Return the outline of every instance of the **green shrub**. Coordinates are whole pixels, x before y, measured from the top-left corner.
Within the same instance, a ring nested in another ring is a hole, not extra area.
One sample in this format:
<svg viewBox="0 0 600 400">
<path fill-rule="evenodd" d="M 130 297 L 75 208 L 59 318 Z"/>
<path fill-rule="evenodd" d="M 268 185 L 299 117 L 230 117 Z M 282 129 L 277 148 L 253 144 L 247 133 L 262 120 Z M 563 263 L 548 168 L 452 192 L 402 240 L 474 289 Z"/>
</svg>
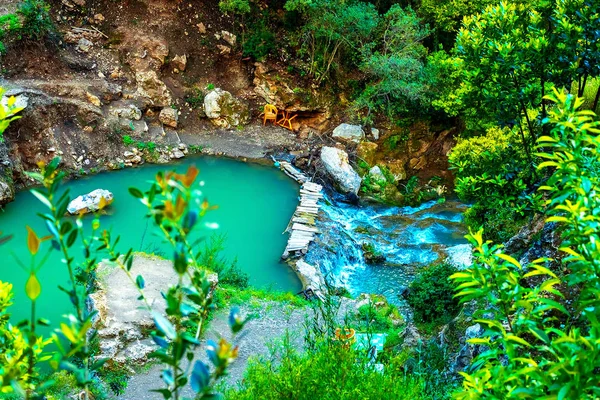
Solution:
<svg viewBox="0 0 600 400">
<path fill-rule="evenodd" d="M 359 330 L 374 332 L 385 332 L 395 328 L 394 324 L 399 325 L 404 322 L 404 320 L 396 306 L 388 304 L 377 307 L 372 303 L 361 306 L 358 310 L 358 326 Z"/>
<path fill-rule="evenodd" d="M 420 379 L 405 375 L 402 371 L 380 373 L 368 365 L 368 360 L 364 353 L 325 342 L 316 344 L 315 350 L 302 354 L 295 351 L 288 343 L 277 357 L 281 357 L 281 363 L 265 360 L 255 360 L 250 363 L 241 386 L 237 389 L 230 389 L 224 394 L 227 400 L 304 400 L 323 399 L 340 400 L 375 399 L 416 400 L 431 398 L 424 395 L 425 383 Z"/>
<path fill-rule="evenodd" d="M 46 37 L 49 33 L 54 32 L 55 28 L 50 15 L 50 7 L 44 0 L 25 0 L 19 7 L 17 12 L 22 18 L 22 25 L 20 29 L 21 34 L 31 40 L 40 40 Z"/>
<path fill-rule="evenodd" d="M 410 285 L 407 300 L 412 309 L 415 322 L 433 327 L 449 322 L 456 315 L 460 309 L 459 301 L 454 296 L 454 286 L 448 278 L 457 271 L 456 267 L 445 263 L 432 266 L 421 272 Z"/>
<path fill-rule="evenodd" d="M 127 366 L 113 362 L 105 364 L 103 368 L 98 372 L 100 378 L 108 387 L 115 395 L 122 395 L 127 387 L 131 372 Z"/>
<path fill-rule="evenodd" d="M 252 57 L 256 60 L 260 61 L 264 59 L 276 49 L 276 37 L 269 29 L 266 22 L 262 21 L 262 22 L 253 27 L 243 45 L 243 55 Z"/>
<path fill-rule="evenodd" d="M 132 139 L 131 136 L 127 135 L 123 135 L 122 138 L 123 144 L 127 145 L 131 145 L 136 143 L 135 140 Z"/>
<path fill-rule="evenodd" d="M 194 109 L 202 107 L 204 103 L 204 99 L 205 95 L 204 95 L 203 91 L 197 88 L 192 88 L 188 93 L 185 98 L 185 102 L 192 108 Z"/>
<path fill-rule="evenodd" d="M 212 235 L 209 240 L 205 241 L 202 253 L 199 260 L 200 264 L 203 267 L 218 274 L 220 283 L 229 285 L 241 289 L 246 289 L 249 285 L 249 275 L 240 269 L 237 264 L 237 260 L 230 261 L 221 254 L 225 248 L 226 235 Z"/>
<path fill-rule="evenodd" d="M 465 215 L 465 221 L 469 227 L 476 230 L 482 227 L 490 238 L 497 241 L 506 241 L 516 233 L 519 229 L 541 206 L 541 197 L 529 194 L 529 186 L 535 179 L 517 131 L 508 129 L 492 128 L 484 135 L 461 139 L 449 155 L 449 162 L 456 175 L 455 190 L 461 200 L 474 203 Z"/>
</svg>

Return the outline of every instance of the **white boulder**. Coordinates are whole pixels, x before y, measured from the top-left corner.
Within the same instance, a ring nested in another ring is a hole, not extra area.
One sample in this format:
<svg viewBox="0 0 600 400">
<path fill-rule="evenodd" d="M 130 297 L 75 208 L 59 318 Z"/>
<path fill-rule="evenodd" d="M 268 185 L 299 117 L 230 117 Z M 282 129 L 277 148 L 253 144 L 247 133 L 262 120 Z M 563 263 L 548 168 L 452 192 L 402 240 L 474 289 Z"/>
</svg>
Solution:
<svg viewBox="0 0 600 400">
<path fill-rule="evenodd" d="M 236 98 L 230 93 L 219 88 L 216 88 L 208 93 L 204 99 L 204 110 L 207 117 L 217 126 L 224 128 L 246 124 L 250 121 L 250 115 L 248 105 L 244 102 Z"/>
<path fill-rule="evenodd" d="M 357 172 L 353 169 L 348 160 L 348 155 L 345 151 L 332 147 L 323 147 L 321 150 L 321 160 L 327 172 L 335 182 L 340 190 L 344 193 L 352 193 L 357 194 L 360 188 L 361 183 L 361 179 Z"/>
<path fill-rule="evenodd" d="M 102 197 L 106 202 L 106 206 L 112 203 L 114 198 L 112 193 L 107 190 L 101 189 L 97 189 L 85 195 L 79 196 L 70 202 L 67 208 L 68 213 L 72 215 L 76 215 L 82 213 L 89 213 L 98 211 L 100 208 L 100 204 Z"/>
<path fill-rule="evenodd" d="M 350 142 L 358 143 L 365 139 L 365 133 L 360 125 L 354 125 L 343 123 L 334 129 L 332 136 L 334 138 Z"/>
</svg>

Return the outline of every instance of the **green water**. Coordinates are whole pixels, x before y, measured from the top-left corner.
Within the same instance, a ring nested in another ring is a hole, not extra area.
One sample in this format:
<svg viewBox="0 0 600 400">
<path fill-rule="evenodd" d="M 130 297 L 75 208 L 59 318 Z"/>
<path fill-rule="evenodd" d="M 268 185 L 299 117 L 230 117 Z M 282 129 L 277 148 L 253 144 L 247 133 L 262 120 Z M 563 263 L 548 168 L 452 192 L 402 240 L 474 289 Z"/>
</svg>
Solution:
<svg viewBox="0 0 600 400">
<path fill-rule="evenodd" d="M 107 214 L 101 217 L 102 228 L 112 229 L 113 235 L 120 235 L 119 249 L 124 253 L 129 247 L 141 251 L 170 254 L 168 246 L 152 233 L 152 224 L 147 225 L 144 217 L 146 208 L 128 193 L 128 187 L 135 186 L 146 191 L 156 172 L 175 169 L 183 173 L 189 164 L 195 164 L 200 170 L 198 181 L 204 182 L 200 189 L 210 203 L 219 206 L 217 210 L 209 212 L 202 222 L 201 234 L 208 236 L 218 233 L 227 235 L 224 255 L 230 259 L 237 258 L 239 267 L 250 275 L 250 283 L 254 286 L 276 290 L 299 291 L 301 287 L 297 277 L 286 264 L 280 262 L 280 257 L 285 247 L 287 235 L 282 235 L 297 203 L 298 188 L 296 183 L 275 168 L 218 158 L 199 157 L 168 166 L 147 165 L 137 168 L 103 173 L 84 179 L 68 182 L 63 186 L 70 190 L 71 198 L 101 188 L 111 191 L 115 199 Z M 15 201 L 7 205 L 0 215 L 0 232 L 14 235 L 13 239 L 1 248 L 0 280 L 13 283 L 16 296 L 12 310 L 13 320 L 17 321 L 28 315 L 29 303 L 24 293 L 25 282 L 28 275 L 16 261 L 14 255 L 29 266 L 29 257 L 26 245 L 26 225 L 31 226 L 40 236 L 47 235 L 43 221 L 35 214 L 45 209 L 27 190 L 17 194 Z M 68 278 L 66 268 L 55 250 L 39 274 L 42 287 L 38 314 L 55 322 L 64 314 L 72 310 L 66 295 L 58 289 L 58 285 L 67 286 Z M 85 224 L 90 225 L 93 216 L 85 216 Z"/>
</svg>

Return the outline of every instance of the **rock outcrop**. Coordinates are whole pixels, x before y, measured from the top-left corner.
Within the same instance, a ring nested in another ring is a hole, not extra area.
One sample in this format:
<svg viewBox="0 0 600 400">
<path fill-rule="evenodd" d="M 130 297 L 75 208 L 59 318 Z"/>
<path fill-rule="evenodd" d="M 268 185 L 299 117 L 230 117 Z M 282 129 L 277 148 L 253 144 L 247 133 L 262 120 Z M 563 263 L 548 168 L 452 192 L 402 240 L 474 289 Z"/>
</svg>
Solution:
<svg viewBox="0 0 600 400">
<path fill-rule="evenodd" d="M 365 139 L 365 133 L 360 125 L 354 125 L 343 123 L 336 127 L 333 131 L 332 138 L 338 139 L 349 142 L 358 143 Z"/>
<path fill-rule="evenodd" d="M 138 71 L 135 75 L 138 86 L 138 94 L 150 100 L 155 107 L 164 107 L 169 106 L 172 102 L 172 97 L 170 91 L 162 80 L 158 76 L 157 72 L 152 70 L 146 71 Z"/>
<path fill-rule="evenodd" d="M 139 294 L 135 284 L 131 282 L 120 268 L 106 262 L 101 262 L 98 267 L 98 276 L 100 276 L 100 290 L 90 296 L 91 307 L 99 312 L 94 324 L 99 333 L 101 357 L 111 358 L 119 362 L 127 361 L 140 363 L 146 361 L 149 353 L 155 350 L 156 346 L 148 336 L 148 332 L 154 328 L 154 323 L 149 310 L 143 307 L 143 302 L 138 300 Z M 165 302 L 160 292 L 166 291 L 170 285 L 177 284 L 179 278 L 170 261 L 142 254 L 135 254 L 131 272 L 133 276 L 141 275 L 145 281 L 144 293 L 153 311 L 164 314 Z M 216 287 L 218 281 L 217 274 L 211 274 L 208 278 L 212 288 Z"/>
<path fill-rule="evenodd" d="M 208 93 L 204 99 L 204 110 L 207 117 L 217 126 L 225 128 L 247 124 L 250 120 L 250 116 L 248 104 L 241 100 L 235 97 L 230 93 L 217 87 Z"/>
<path fill-rule="evenodd" d="M 321 160 L 327 172 L 333 180 L 340 191 L 346 194 L 350 193 L 357 194 L 360 188 L 361 183 L 361 179 L 357 172 L 352 167 L 349 163 L 348 155 L 345 151 L 332 147 L 323 147 L 321 150 Z"/>
<path fill-rule="evenodd" d="M 85 195 L 79 196 L 70 202 L 67 208 L 68 214 L 75 215 L 82 213 L 91 213 L 100 210 L 101 203 L 103 198 L 106 206 L 112 203 L 114 199 L 113 194 L 107 190 L 101 189 L 97 189 Z"/>
</svg>

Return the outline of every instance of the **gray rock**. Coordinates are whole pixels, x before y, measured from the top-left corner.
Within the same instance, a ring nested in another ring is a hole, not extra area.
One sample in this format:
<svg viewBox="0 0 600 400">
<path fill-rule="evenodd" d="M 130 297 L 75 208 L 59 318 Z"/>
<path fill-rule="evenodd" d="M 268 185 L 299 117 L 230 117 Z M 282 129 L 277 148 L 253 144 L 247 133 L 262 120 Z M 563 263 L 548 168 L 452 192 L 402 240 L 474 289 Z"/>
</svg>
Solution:
<svg viewBox="0 0 600 400">
<path fill-rule="evenodd" d="M 82 213 L 89 213 L 93 212 L 98 211 L 100 202 L 103 197 L 108 204 L 112 203 L 113 199 L 113 194 L 107 190 L 101 189 L 97 189 L 84 195 L 79 196 L 70 202 L 66 210 L 72 215 L 76 215 Z"/>
<path fill-rule="evenodd" d="M 321 160 L 327 172 L 336 184 L 340 191 L 345 194 L 350 193 L 357 194 L 360 188 L 361 182 L 361 178 L 352 167 L 349 163 L 348 159 L 348 155 L 345 151 L 331 147 L 323 147 L 321 150 Z"/>
<path fill-rule="evenodd" d="M 152 102 L 154 106 L 161 107 L 171 106 L 172 101 L 172 97 L 169 90 L 163 81 L 159 79 L 156 71 L 152 70 L 148 70 L 146 71 L 140 71 L 136 72 L 136 80 L 138 87 L 137 91 L 142 96 L 147 98 Z"/>
<path fill-rule="evenodd" d="M 78 50 L 85 53 L 89 52 L 93 44 L 90 40 L 87 39 L 82 37 L 79 41 L 77 47 Z"/>
<path fill-rule="evenodd" d="M 380 134 L 380 133 L 379 129 L 375 128 L 372 128 L 371 131 L 372 137 L 373 135 L 374 140 L 379 140 Z"/>
<path fill-rule="evenodd" d="M 131 104 L 131 105 L 124 107 L 120 107 L 113 109 L 108 113 L 113 116 L 137 121 L 142 118 L 142 113 L 140 109 L 135 105 Z"/>
<path fill-rule="evenodd" d="M 216 88 L 208 93 L 204 99 L 204 110 L 207 117 L 216 125 L 223 128 L 247 124 L 250 120 L 250 115 L 248 105 L 241 100 L 236 98 L 230 93 L 219 88 Z"/>
<path fill-rule="evenodd" d="M 159 115 L 159 119 L 163 124 L 173 128 L 176 128 L 178 123 L 178 113 L 176 109 L 170 107 L 166 107 L 161 110 L 161 111 Z"/>
<path fill-rule="evenodd" d="M 170 156 L 173 159 L 179 159 L 185 157 L 185 155 L 181 150 L 177 149 L 173 151 Z"/>
<path fill-rule="evenodd" d="M 147 360 L 148 354 L 157 348 L 149 338 L 147 333 L 154 328 L 153 318 L 149 310 L 143 307 L 144 303 L 138 299 L 139 293 L 135 285 L 127 279 L 125 273 L 117 266 L 106 261 L 99 264 L 98 271 L 100 290 L 89 297 L 91 307 L 99 313 L 93 325 L 99 329 L 98 334 L 100 341 L 101 357 L 116 358 L 120 362 L 125 360 L 143 362 Z M 167 290 L 169 286 L 177 284 L 179 278 L 170 261 L 142 254 L 135 254 L 131 270 L 133 276 L 141 275 L 145 281 L 144 294 L 154 312 L 164 313 L 165 303 L 161 293 Z M 218 279 L 216 274 L 212 274 L 207 277 L 213 290 L 217 286 Z"/>
<path fill-rule="evenodd" d="M 13 201 L 15 193 L 13 181 L 12 176 L 13 172 L 12 167 L 12 163 L 9 157 L 7 148 L 6 141 L 0 141 L 0 206 L 8 203 Z"/>
<path fill-rule="evenodd" d="M 369 176 L 377 181 L 385 181 L 386 179 L 385 175 L 384 175 L 379 166 L 373 166 L 369 171 Z"/>
<path fill-rule="evenodd" d="M 299 259 L 296 263 L 295 268 L 294 268 L 303 286 L 303 290 L 312 290 L 315 295 L 320 298 L 324 298 L 324 294 L 323 291 L 326 287 L 325 282 L 320 270 L 313 266 L 305 262 L 304 259 Z"/>
<path fill-rule="evenodd" d="M 365 133 L 361 126 L 357 125 L 352 125 L 344 123 L 334 129 L 332 136 L 334 138 L 356 143 L 358 143 L 365 139 Z"/>
</svg>

